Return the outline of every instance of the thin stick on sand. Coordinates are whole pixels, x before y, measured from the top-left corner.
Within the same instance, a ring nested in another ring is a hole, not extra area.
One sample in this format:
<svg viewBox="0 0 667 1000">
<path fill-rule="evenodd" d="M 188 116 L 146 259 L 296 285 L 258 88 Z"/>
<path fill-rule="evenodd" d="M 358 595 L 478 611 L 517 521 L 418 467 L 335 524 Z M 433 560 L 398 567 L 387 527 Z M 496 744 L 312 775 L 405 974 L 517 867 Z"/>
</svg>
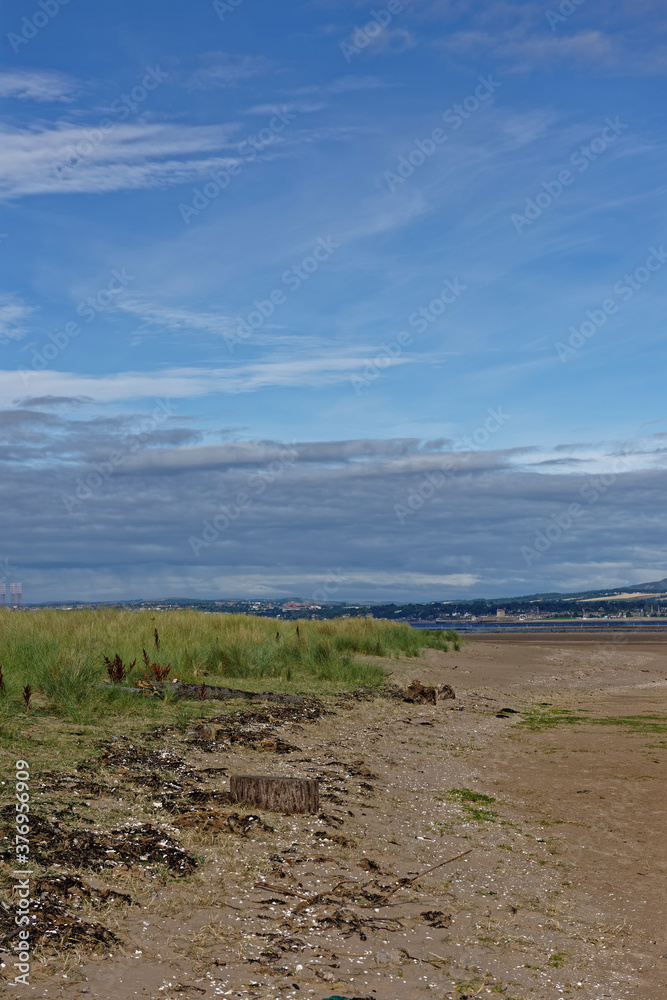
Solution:
<svg viewBox="0 0 667 1000">
<path fill-rule="evenodd" d="M 451 863 L 471 853 L 473 849 L 470 849 L 454 857 L 441 862 L 422 872 L 412 878 L 397 885 L 381 900 L 376 905 L 382 905 L 399 889 L 410 885 L 424 876 L 444 865 Z"/>
</svg>

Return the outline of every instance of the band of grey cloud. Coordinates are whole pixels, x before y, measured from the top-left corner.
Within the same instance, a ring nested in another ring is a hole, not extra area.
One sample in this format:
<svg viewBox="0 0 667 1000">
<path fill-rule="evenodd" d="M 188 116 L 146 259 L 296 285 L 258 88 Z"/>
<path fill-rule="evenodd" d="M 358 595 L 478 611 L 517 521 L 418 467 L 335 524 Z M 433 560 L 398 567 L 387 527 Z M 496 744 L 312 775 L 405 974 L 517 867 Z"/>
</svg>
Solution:
<svg viewBox="0 0 667 1000">
<path fill-rule="evenodd" d="M 34 599 L 49 597 L 64 579 L 70 596 L 109 599 L 132 591 L 138 596 L 309 595 L 333 572 L 340 581 L 338 598 L 439 600 L 478 594 L 536 592 L 559 580 L 563 590 L 574 590 L 581 581 L 634 579 L 662 572 L 667 553 L 658 533 L 658 513 L 664 509 L 667 490 L 664 439 L 650 438 L 652 465 L 633 469 L 633 448 L 609 449 L 607 478 L 588 472 L 532 469 L 529 463 L 540 458 L 534 449 L 458 451 L 454 442 L 401 439 L 310 442 L 242 441 L 202 442 L 202 432 L 165 402 L 151 412 L 102 417 L 79 414 L 87 404 L 28 400 L 22 407 L 0 413 L 0 460 L 4 470 L 0 490 L 0 521 L 10 563 L 20 567 Z M 552 540 L 528 562 L 522 552 L 543 537 Z M 573 502 L 582 510 L 566 522 Z M 638 456 L 648 450 L 645 443 L 635 445 Z"/>
</svg>

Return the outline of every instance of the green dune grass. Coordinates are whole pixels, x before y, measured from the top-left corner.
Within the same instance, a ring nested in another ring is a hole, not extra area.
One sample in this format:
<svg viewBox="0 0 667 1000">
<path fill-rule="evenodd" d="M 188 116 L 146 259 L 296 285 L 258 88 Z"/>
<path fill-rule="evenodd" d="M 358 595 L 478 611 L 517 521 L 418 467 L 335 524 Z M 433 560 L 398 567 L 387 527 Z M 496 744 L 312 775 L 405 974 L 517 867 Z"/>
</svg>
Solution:
<svg viewBox="0 0 667 1000">
<path fill-rule="evenodd" d="M 243 615 L 213 615 L 189 610 L 162 612 L 107 609 L 67 611 L 45 610 L 0 613 L 0 664 L 5 688 L 0 696 L 0 712 L 25 712 L 23 693 L 27 684 L 32 689 L 31 708 L 77 720 L 93 719 L 99 712 L 134 712 L 148 700 L 121 691 L 109 678 L 104 658 L 120 657 L 126 667 L 135 659 L 137 663 L 122 684 L 130 685 L 144 676 L 144 649 L 150 663 L 171 667 L 166 680 L 244 687 L 250 690 L 300 691 L 311 695 L 380 685 L 387 676 L 384 666 L 375 659 L 401 655 L 416 656 L 424 646 L 445 650 L 453 644 L 458 649 L 458 636 L 452 631 L 413 630 L 409 626 L 367 618 L 295 622 Z"/>
</svg>

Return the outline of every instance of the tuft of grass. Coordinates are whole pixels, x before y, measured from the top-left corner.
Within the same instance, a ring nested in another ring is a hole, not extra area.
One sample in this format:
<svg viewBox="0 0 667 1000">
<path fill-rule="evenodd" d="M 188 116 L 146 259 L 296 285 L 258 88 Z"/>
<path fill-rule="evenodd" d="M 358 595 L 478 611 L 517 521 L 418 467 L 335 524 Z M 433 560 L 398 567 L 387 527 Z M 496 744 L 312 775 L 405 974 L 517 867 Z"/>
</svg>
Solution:
<svg viewBox="0 0 667 1000">
<path fill-rule="evenodd" d="M 475 792 L 467 788 L 462 788 L 458 789 L 450 789 L 448 795 L 450 798 L 455 799 L 463 803 L 471 803 L 491 804 L 495 801 L 495 797 L 487 795 L 483 793 Z"/>
<path fill-rule="evenodd" d="M 497 817 L 497 812 L 493 810 L 481 807 L 491 805 L 496 801 L 495 797 L 480 793 L 467 788 L 457 788 L 448 790 L 447 796 L 450 800 L 457 801 L 462 805 L 466 817 L 477 822 L 493 822 Z"/>
</svg>

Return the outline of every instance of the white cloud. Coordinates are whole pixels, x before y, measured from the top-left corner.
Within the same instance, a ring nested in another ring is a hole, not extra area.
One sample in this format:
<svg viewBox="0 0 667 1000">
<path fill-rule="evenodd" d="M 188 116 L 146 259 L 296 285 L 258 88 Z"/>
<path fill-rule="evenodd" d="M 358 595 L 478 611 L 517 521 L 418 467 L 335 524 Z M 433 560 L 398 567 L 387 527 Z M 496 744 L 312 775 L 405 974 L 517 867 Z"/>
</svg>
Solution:
<svg viewBox="0 0 667 1000">
<path fill-rule="evenodd" d="M 325 109 L 329 106 L 323 102 L 313 103 L 299 102 L 277 103 L 252 105 L 244 112 L 248 115 L 260 115 L 264 117 L 270 117 L 280 112 L 301 114 L 317 112 Z"/>
<path fill-rule="evenodd" d="M 231 87 L 240 81 L 267 73 L 270 67 L 268 60 L 261 56 L 234 55 L 222 52 L 211 52 L 201 57 L 202 66 L 191 75 L 187 82 L 188 89 L 195 90 L 203 90 L 225 88 Z"/>
<path fill-rule="evenodd" d="M 615 60 L 616 46 L 611 38 L 598 30 L 585 30 L 569 35 L 546 35 L 528 30 L 523 25 L 497 32 L 473 30 L 454 34 L 441 42 L 442 46 L 458 55 L 475 55 L 483 51 L 494 57 L 512 61 L 516 70 L 525 71 L 560 61 L 590 62 L 610 64 Z"/>
<path fill-rule="evenodd" d="M 94 193 L 171 186 L 210 178 L 210 174 L 244 163 L 244 158 L 237 155 L 239 143 L 231 138 L 239 132 L 238 124 L 200 126 L 141 122 L 116 125 L 104 134 L 96 125 L 79 126 L 63 123 L 52 126 L 24 129 L 0 126 L 0 197 L 10 199 L 28 195 L 62 193 Z M 348 141 L 361 130 L 352 128 L 301 129 L 292 135 L 290 142 L 307 144 L 331 139 Z M 274 142 L 285 142 L 282 136 L 274 136 Z"/>
<path fill-rule="evenodd" d="M 568 26 L 557 24 L 557 30 L 548 29 L 544 7 L 528 4 L 516 5 L 500 4 L 496 7 L 483 5 L 467 30 L 449 31 L 434 43 L 456 57 L 477 59 L 480 55 L 507 62 L 512 72 L 528 72 L 567 63 L 594 68 L 598 71 L 619 73 L 625 75 L 648 75 L 664 73 L 667 60 L 665 46 L 658 42 L 659 32 L 640 34 L 635 16 L 627 24 L 623 19 L 622 5 L 605 19 L 605 29 L 586 26 L 574 20 Z M 555 3 L 551 8 L 556 12 L 559 6 Z"/>
<path fill-rule="evenodd" d="M 349 221 L 349 229 L 341 231 L 341 241 L 345 243 L 364 238 L 409 225 L 415 220 L 425 215 L 431 210 L 429 204 L 421 190 L 409 190 L 402 194 L 394 194 L 390 196 L 384 194 L 366 200 L 365 204 L 358 210 L 355 218 Z"/>
<path fill-rule="evenodd" d="M 227 368 L 173 368 L 155 372 L 127 372 L 99 377 L 56 371 L 24 371 L 0 370 L 0 405 L 8 405 L 20 395 L 89 396 L 100 403 L 160 396 L 179 398 L 195 397 L 215 393 L 245 393 L 268 387 L 297 387 L 329 385 L 348 381 L 351 375 L 363 368 L 370 350 L 357 347 L 306 357 L 267 359 L 245 363 L 231 363 Z M 387 366 L 407 363 L 407 358 L 390 359 Z"/>
<path fill-rule="evenodd" d="M 328 95 L 390 88 L 398 85 L 384 81 L 380 77 L 369 75 L 359 75 L 349 74 L 338 78 L 327 84 L 321 85 L 317 84 L 297 88 L 289 92 L 292 96 L 299 97 L 311 95 Z"/>
<path fill-rule="evenodd" d="M 27 331 L 26 319 L 34 312 L 34 308 L 27 305 L 14 293 L 0 294 L 0 341 L 6 341 L 19 339 L 24 336 Z"/>
<path fill-rule="evenodd" d="M 134 298 L 125 298 L 117 303 L 119 308 L 141 318 L 143 322 L 142 329 L 153 327 L 174 332 L 186 332 L 196 330 L 204 333 L 222 336 L 233 333 L 238 329 L 239 317 L 209 311 L 203 312 L 163 305 L 158 305 Z"/>
<path fill-rule="evenodd" d="M 22 100 L 30 100 L 38 102 L 70 102 L 78 89 L 76 81 L 64 74 L 56 72 L 33 70 L 10 70 L 0 73 L 0 97 L 12 97 Z"/>
<path fill-rule="evenodd" d="M 360 91 L 385 88 L 392 85 L 383 82 L 378 76 L 368 76 L 346 75 L 335 80 L 325 88 L 328 93 L 341 93 L 353 91 Z"/>
<path fill-rule="evenodd" d="M 377 53 L 382 54 L 400 54 L 416 46 L 417 44 L 417 39 L 409 30 L 402 28 L 393 29 L 389 28 L 382 31 L 370 41 L 367 51 L 373 54 Z"/>
<path fill-rule="evenodd" d="M 94 126 L 80 127 L 61 123 L 56 126 L 22 130 L 6 127 L 0 131 L 3 146 L 0 155 L 0 195 L 11 198 L 30 194 L 51 193 L 100 192 L 153 187 L 184 183 L 240 161 L 233 157 L 211 157 L 201 158 L 201 154 L 233 148 L 230 137 L 237 127 L 232 125 L 194 126 L 143 123 L 117 124 L 113 130 L 103 133 Z"/>
</svg>

